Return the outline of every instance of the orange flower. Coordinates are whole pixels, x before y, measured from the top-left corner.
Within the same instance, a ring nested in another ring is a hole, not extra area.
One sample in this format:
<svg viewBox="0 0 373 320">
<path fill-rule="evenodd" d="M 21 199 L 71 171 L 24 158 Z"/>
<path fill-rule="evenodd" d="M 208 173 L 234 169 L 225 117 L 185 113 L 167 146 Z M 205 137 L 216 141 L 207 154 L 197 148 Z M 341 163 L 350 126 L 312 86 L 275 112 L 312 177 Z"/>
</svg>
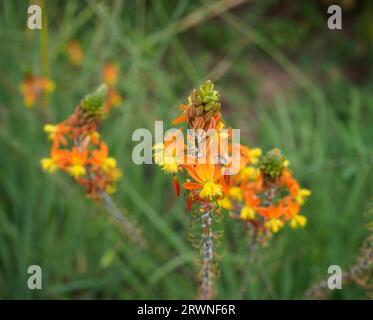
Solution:
<svg viewBox="0 0 373 320">
<path fill-rule="evenodd" d="M 198 164 L 194 165 L 185 167 L 189 175 L 197 182 L 187 182 L 183 185 L 185 189 L 190 190 L 197 190 L 201 189 L 199 193 L 200 198 L 210 200 L 223 196 L 223 187 L 219 184 L 219 180 L 221 176 L 221 167 L 211 164 Z"/>
<path fill-rule="evenodd" d="M 287 209 L 284 212 L 288 218 L 292 218 L 299 214 L 300 209 L 300 205 L 294 201 L 292 197 L 291 196 L 287 196 L 289 197 L 284 198 L 285 209 Z"/>
<path fill-rule="evenodd" d="M 70 174 L 70 175 L 77 179 L 78 178 L 85 175 L 86 174 L 86 170 L 85 166 L 88 154 L 88 150 L 86 149 L 81 150 L 77 147 L 73 147 L 71 154 L 71 166 L 67 169 Z"/>
<path fill-rule="evenodd" d="M 247 166 L 245 165 L 251 164 L 256 165 L 258 162 L 259 157 L 262 155 L 262 150 L 259 148 L 255 148 L 251 149 L 246 146 L 242 145 L 240 145 L 241 161 L 243 167 Z"/>
<path fill-rule="evenodd" d="M 118 107 L 122 101 L 122 98 L 118 91 L 115 88 L 111 87 L 110 87 L 108 91 L 107 97 L 105 102 L 104 109 L 105 112 L 109 112 L 110 111 L 112 107 Z"/>
<path fill-rule="evenodd" d="M 285 186 L 286 186 L 292 196 L 296 196 L 300 188 L 298 182 L 293 178 L 291 173 L 290 171 L 285 169 L 283 172 L 282 178 Z"/>
<path fill-rule="evenodd" d="M 67 50 L 70 63 L 75 66 L 80 66 L 83 60 L 84 56 L 84 54 L 79 42 L 77 41 L 70 41 L 67 46 Z"/>
<path fill-rule="evenodd" d="M 117 164 L 115 159 L 111 157 L 108 157 L 108 147 L 106 143 L 101 142 L 99 150 L 93 150 L 92 153 L 92 158 L 90 159 L 90 163 L 98 167 L 102 168 L 105 172 L 109 172 L 110 170 L 115 169 Z"/>
<path fill-rule="evenodd" d="M 273 205 L 273 204 L 267 207 L 258 207 L 256 208 L 259 213 L 264 217 L 270 219 L 278 218 L 282 217 L 285 212 L 285 209 L 282 202 L 280 202 L 277 206 Z"/>
<path fill-rule="evenodd" d="M 54 82 L 47 78 L 37 77 L 30 75 L 25 78 L 25 79 L 20 85 L 19 89 L 24 99 L 24 103 L 26 107 L 33 107 L 42 94 L 48 94 L 53 91 L 55 87 Z"/>
<path fill-rule="evenodd" d="M 119 71 L 117 65 L 113 63 L 108 63 L 104 65 L 102 76 L 104 82 L 110 86 L 112 86 L 116 84 L 118 80 L 119 75 Z"/>
<path fill-rule="evenodd" d="M 288 218 L 289 220 L 290 218 L 290 225 L 292 228 L 303 227 L 305 226 L 307 222 L 307 218 L 303 215 L 299 215 L 300 210 L 300 206 L 299 203 L 294 201 L 292 197 L 286 197 L 284 200 L 287 209 L 285 213 Z"/>
<path fill-rule="evenodd" d="M 48 134 L 48 138 L 53 141 L 53 144 L 54 148 L 58 148 L 58 147 L 60 143 L 64 146 L 68 145 L 67 144 L 67 141 L 65 137 L 65 135 L 69 133 L 70 129 L 70 128 L 66 126 L 62 123 L 58 124 L 59 125 L 46 124 L 43 129 Z"/>
<path fill-rule="evenodd" d="M 281 219 L 286 210 L 282 202 L 281 202 L 276 206 L 272 204 L 271 206 L 267 207 L 260 207 L 256 208 L 259 213 L 264 217 L 268 219 L 268 221 L 264 225 L 274 233 L 276 233 L 284 226 L 284 222 Z"/>
<path fill-rule="evenodd" d="M 260 197 L 254 192 L 250 190 L 246 190 L 244 193 L 244 197 L 245 203 L 246 205 L 251 207 L 254 208 L 258 207 L 261 201 Z"/>
<path fill-rule="evenodd" d="M 63 170 L 67 168 L 69 166 L 70 162 L 70 151 L 66 150 L 60 150 L 56 148 L 52 148 L 51 153 L 51 157 L 49 158 L 45 158 L 41 159 L 41 163 L 43 170 L 48 172 L 50 173 L 54 173 L 59 168 Z"/>
<path fill-rule="evenodd" d="M 51 156 L 53 160 L 60 169 L 65 169 L 70 165 L 71 161 L 71 152 L 68 150 L 53 148 L 52 148 L 51 152 Z"/>
<path fill-rule="evenodd" d="M 99 167 L 103 164 L 105 160 L 108 156 L 108 147 L 106 143 L 102 142 L 100 144 L 100 148 L 97 150 L 93 150 L 92 153 L 92 158 L 90 159 L 90 163 Z"/>
</svg>

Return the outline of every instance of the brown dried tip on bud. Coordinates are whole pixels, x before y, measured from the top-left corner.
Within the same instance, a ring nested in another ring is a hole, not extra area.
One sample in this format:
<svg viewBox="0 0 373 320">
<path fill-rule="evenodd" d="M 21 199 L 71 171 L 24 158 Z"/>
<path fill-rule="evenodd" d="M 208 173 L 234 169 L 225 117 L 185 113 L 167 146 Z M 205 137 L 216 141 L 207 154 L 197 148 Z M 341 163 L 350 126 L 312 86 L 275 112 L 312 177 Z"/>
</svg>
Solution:
<svg viewBox="0 0 373 320">
<path fill-rule="evenodd" d="M 207 130 L 215 128 L 221 117 L 220 114 L 221 105 L 220 100 L 220 95 L 218 91 L 214 90 L 214 84 L 208 79 L 198 90 L 194 89 L 191 94 L 188 98 L 188 108 L 185 115 L 186 121 L 190 128 L 199 129 L 203 129 Z"/>
</svg>

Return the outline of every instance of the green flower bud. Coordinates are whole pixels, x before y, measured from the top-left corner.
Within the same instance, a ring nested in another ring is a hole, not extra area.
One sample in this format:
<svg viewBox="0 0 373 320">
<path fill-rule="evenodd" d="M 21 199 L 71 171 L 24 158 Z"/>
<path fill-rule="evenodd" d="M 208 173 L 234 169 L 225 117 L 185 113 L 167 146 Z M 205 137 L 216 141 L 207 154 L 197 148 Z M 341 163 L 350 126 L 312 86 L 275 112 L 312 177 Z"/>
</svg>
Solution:
<svg viewBox="0 0 373 320">
<path fill-rule="evenodd" d="M 209 80 L 207 80 L 204 84 L 200 86 L 200 90 L 201 96 L 211 95 L 212 92 L 214 88 L 214 84 Z"/>
<path fill-rule="evenodd" d="M 107 92 L 108 89 L 106 84 L 101 84 L 96 90 L 94 93 L 89 94 L 84 97 L 81 103 L 83 110 L 87 112 L 88 114 L 93 115 L 102 115 L 103 113 L 103 108 L 104 102 Z"/>
<path fill-rule="evenodd" d="M 284 168 L 284 162 L 286 159 L 282 154 L 280 150 L 276 148 L 275 148 L 262 157 L 262 158 L 259 165 L 260 169 L 264 174 L 265 175 L 273 179 L 278 177 L 281 176 L 282 172 Z"/>
<path fill-rule="evenodd" d="M 204 108 L 205 112 L 209 112 L 209 111 L 214 109 L 216 104 L 215 102 L 208 102 L 210 103 L 206 104 Z"/>
</svg>

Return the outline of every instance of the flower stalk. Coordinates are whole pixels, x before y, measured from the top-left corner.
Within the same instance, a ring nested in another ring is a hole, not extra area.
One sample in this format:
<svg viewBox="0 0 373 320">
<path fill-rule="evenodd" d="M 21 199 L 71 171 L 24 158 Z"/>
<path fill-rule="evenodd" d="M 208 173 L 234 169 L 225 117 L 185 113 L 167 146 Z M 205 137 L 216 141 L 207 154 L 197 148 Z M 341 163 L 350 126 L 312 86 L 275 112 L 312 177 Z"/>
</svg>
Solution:
<svg viewBox="0 0 373 320">
<path fill-rule="evenodd" d="M 143 249 L 146 245 L 146 241 L 140 229 L 120 211 L 116 204 L 110 195 L 106 192 L 102 192 L 101 195 L 103 205 L 106 210 L 114 220 L 118 223 L 130 240 L 138 245 Z"/>
<path fill-rule="evenodd" d="M 205 300 L 209 300 L 213 298 L 215 294 L 213 278 L 214 278 L 213 265 L 214 257 L 215 253 L 213 233 L 211 229 L 212 227 L 212 220 L 211 213 L 208 209 L 206 212 L 202 214 L 202 222 L 201 226 L 202 232 L 201 257 L 201 269 L 199 274 L 200 280 L 200 286 L 198 290 L 198 299 Z"/>
</svg>

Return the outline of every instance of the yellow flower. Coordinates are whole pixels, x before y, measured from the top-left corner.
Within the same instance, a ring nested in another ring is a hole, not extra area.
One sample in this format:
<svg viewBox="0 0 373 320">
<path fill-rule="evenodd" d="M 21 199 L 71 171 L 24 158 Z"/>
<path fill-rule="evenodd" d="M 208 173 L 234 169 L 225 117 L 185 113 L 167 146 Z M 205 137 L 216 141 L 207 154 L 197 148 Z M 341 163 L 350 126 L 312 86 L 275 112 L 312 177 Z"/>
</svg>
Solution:
<svg viewBox="0 0 373 320">
<path fill-rule="evenodd" d="M 244 168 L 242 168 L 239 175 L 241 180 L 256 179 L 260 173 L 258 169 L 250 166 Z"/>
<path fill-rule="evenodd" d="M 57 171 L 58 167 L 55 162 L 52 158 L 44 158 L 42 159 L 41 160 L 41 165 L 43 170 L 47 172 L 52 174 L 53 173 Z"/>
<path fill-rule="evenodd" d="M 165 155 L 164 160 L 160 165 L 162 166 L 162 170 L 166 172 L 167 173 L 177 173 L 178 171 L 178 163 L 176 158 L 174 157 L 166 156 Z"/>
<path fill-rule="evenodd" d="M 290 161 L 286 159 L 283 161 L 283 166 L 286 168 L 288 168 L 290 164 Z"/>
<path fill-rule="evenodd" d="M 175 151 L 168 153 L 163 143 L 159 143 L 153 146 L 154 153 L 153 157 L 154 157 L 154 162 L 163 168 L 161 169 L 167 173 L 177 173 L 178 171 L 178 167 L 181 161 L 181 155 L 178 156 Z"/>
<path fill-rule="evenodd" d="M 244 206 L 241 211 L 240 215 L 241 219 L 246 220 L 251 220 L 255 219 L 255 210 L 250 207 L 246 206 Z"/>
<path fill-rule="evenodd" d="M 305 216 L 299 215 L 297 215 L 293 217 L 293 218 L 290 222 L 290 226 L 293 228 L 303 227 L 305 226 L 307 222 L 307 218 Z"/>
<path fill-rule="evenodd" d="M 233 199 L 238 201 L 242 201 L 243 199 L 243 193 L 241 188 L 237 187 L 231 187 L 229 191 L 229 196 Z"/>
<path fill-rule="evenodd" d="M 274 218 L 266 222 L 266 227 L 270 229 L 273 233 L 276 233 L 283 227 L 284 223 L 280 220 L 276 218 Z"/>
<path fill-rule="evenodd" d="M 256 164 L 258 163 L 258 159 L 262 154 L 262 150 L 259 148 L 254 148 L 249 151 L 250 157 L 250 161 L 252 164 Z"/>
<path fill-rule="evenodd" d="M 86 170 L 84 166 L 77 164 L 75 165 L 74 165 L 69 168 L 68 169 L 69 174 L 73 177 L 76 178 L 78 178 L 85 175 L 86 174 Z"/>
<path fill-rule="evenodd" d="M 158 143 L 153 146 L 154 154 L 154 160 L 156 164 L 161 165 L 163 161 L 165 151 L 165 147 L 163 143 Z"/>
<path fill-rule="evenodd" d="M 311 195 L 311 191 L 307 189 L 300 189 L 297 194 L 295 198 L 297 203 L 300 205 L 303 205 L 305 201 L 305 199 Z"/>
<path fill-rule="evenodd" d="M 106 172 L 107 172 L 116 168 L 117 164 L 116 160 L 114 158 L 110 157 L 105 159 L 102 165 L 102 169 Z"/>
<path fill-rule="evenodd" d="M 222 190 L 222 186 L 213 182 L 214 181 L 206 181 L 208 182 L 204 183 L 203 187 L 200 193 L 200 197 L 203 198 L 212 199 L 212 198 L 221 196 L 223 194 Z"/>
<path fill-rule="evenodd" d="M 48 138 L 51 140 L 53 140 L 56 132 L 57 130 L 57 126 L 55 125 L 50 124 L 46 124 L 45 126 L 44 124 L 43 130 L 48 134 Z"/>
<path fill-rule="evenodd" d="M 231 200 L 227 197 L 226 196 L 222 199 L 218 200 L 218 203 L 220 207 L 227 210 L 231 210 L 232 209 L 232 205 Z"/>
</svg>

